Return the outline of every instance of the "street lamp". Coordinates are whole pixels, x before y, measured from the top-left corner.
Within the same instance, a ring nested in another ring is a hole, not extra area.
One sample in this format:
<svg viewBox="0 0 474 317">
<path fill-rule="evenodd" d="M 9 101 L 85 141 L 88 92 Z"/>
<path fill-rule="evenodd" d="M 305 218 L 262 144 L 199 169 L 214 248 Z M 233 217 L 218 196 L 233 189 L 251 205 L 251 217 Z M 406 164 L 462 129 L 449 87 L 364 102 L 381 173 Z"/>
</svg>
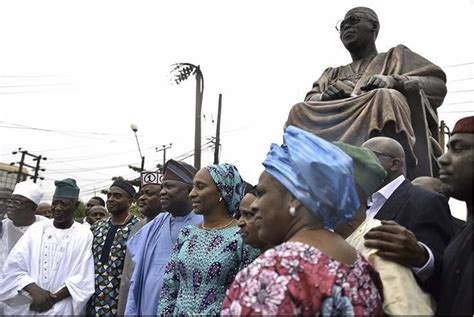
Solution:
<svg viewBox="0 0 474 317">
<path fill-rule="evenodd" d="M 201 116 L 202 104 L 204 85 L 204 78 L 199 65 L 195 65 L 188 63 L 177 63 L 177 64 L 170 65 L 174 67 L 171 71 L 172 75 L 174 72 L 174 82 L 179 85 L 183 81 L 187 80 L 190 75 L 195 75 L 196 81 L 196 96 L 195 119 L 195 135 L 194 158 L 194 164 L 195 168 L 199 170 L 201 165 Z"/>
<path fill-rule="evenodd" d="M 140 171 L 141 173 L 144 169 L 144 166 L 145 158 L 142 154 L 141 149 L 140 147 L 138 138 L 137 133 L 138 130 L 137 125 L 133 124 L 131 124 L 131 128 L 134 133 L 137 145 L 141 159 L 141 166 Z"/>
</svg>

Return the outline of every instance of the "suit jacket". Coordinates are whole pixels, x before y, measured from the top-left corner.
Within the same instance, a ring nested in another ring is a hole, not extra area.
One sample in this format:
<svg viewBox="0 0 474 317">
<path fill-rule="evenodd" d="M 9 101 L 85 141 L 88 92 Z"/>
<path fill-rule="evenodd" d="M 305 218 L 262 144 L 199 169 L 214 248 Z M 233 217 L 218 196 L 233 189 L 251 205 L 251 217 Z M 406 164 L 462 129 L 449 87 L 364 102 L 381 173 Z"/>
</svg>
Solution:
<svg viewBox="0 0 474 317">
<path fill-rule="evenodd" d="M 435 268 L 433 276 L 426 281 L 419 283 L 423 288 L 431 293 L 436 297 L 440 280 L 442 257 L 444 250 L 455 233 L 453 225 L 453 220 L 450 211 L 447 198 L 442 195 L 412 184 L 409 180 L 405 180 L 393 193 L 375 216 L 376 219 L 385 220 L 393 220 L 414 233 L 418 241 L 422 242 L 429 247 L 433 254 L 435 261 Z"/>
</svg>

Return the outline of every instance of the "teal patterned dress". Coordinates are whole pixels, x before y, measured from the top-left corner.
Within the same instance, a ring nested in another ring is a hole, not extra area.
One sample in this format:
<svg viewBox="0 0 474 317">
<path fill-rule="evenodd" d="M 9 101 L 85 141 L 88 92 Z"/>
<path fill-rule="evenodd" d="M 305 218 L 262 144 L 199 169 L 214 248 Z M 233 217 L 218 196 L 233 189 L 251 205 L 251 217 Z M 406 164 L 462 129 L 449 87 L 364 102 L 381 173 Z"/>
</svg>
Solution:
<svg viewBox="0 0 474 317">
<path fill-rule="evenodd" d="M 239 228 L 235 226 L 223 229 L 206 230 L 195 226 L 189 226 L 181 230 L 169 261 L 166 267 L 159 309 L 159 314 L 188 315 L 219 315 L 226 292 L 238 272 L 249 264 L 259 255 L 259 251 L 244 244 L 240 236 Z"/>
<path fill-rule="evenodd" d="M 94 257 L 95 275 L 95 293 L 90 299 L 86 307 L 86 316 L 117 316 L 118 297 L 126 250 L 126 245 L 129 235 L 131 229 L 139 220 L 136 216 L 132 216 L 127 223 L 120 225 L 113 225 L 110 221 L 110 217 L 104 218 L 90 227 L 93 234 L 93 242 L 92 249 Z"/>
</svg>

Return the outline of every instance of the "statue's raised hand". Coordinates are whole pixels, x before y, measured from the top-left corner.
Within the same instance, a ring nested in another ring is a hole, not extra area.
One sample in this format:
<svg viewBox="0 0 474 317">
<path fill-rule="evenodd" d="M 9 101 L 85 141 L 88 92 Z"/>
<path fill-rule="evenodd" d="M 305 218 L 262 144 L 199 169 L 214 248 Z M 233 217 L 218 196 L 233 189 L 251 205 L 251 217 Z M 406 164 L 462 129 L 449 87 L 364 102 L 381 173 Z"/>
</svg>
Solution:
<svg viewBox="0 0 474 317">
<path fill-rule="evenodd" d="M 366 80 L 364 84 L 361 88 L 361 90 L 366 91 L 368 91 L 379 88 L 384 88 L 397 89 L 398 84 L 395 78 L 391 76 L 381 75 L 372 75 Z"/>
<path fill-rule="evenodd" d="M 343 99 L 349 97 L 353 89 L 354 88 L 338 80 L 333 84 L 328 87 L 322 94 L 321 97 L 321 101 L 327 101 L 332 100 Z"/>
</svg>

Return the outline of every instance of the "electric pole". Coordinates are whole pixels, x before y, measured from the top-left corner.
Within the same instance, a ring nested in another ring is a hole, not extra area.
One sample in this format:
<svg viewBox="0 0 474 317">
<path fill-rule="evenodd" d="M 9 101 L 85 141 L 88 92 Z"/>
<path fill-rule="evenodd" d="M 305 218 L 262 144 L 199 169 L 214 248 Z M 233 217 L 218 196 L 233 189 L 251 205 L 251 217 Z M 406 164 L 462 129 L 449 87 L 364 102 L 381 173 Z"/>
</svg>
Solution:
<svg viewBox="0 0 474 317">
<path fill-rule="evenodd" d="M 174 73 L 174 82 L 178 84 L 184 81 L 190 77 L 190 75 L 195 75 L 196 83 L 196 93 L 195 116 L 195 128 L 194 151 L 194 167 L 199 170 L 201 166 L 201 115 L 202 105 L 204 86 L 204 78 L 199 65 L 194 65 L 190 63 L 179 63 L 171 65 L 175 67 L 171 71 L 171 73 Z"/>
<path fill-rule="evenodd" d="M 164 151 L 163 152 L 163 164 L 161 170 L 162 174 L 166 161 L 166 151 L 172 147 L 172 143 L 167 144 L 169 145 L 162 145 L 162 148 L 158 148 L 158 147 L 155 148 L 156 152 Z"/>
<path fill-rule="evenodd" d="M 12 154 L 16 154 L 21 153 L 21 157 L 20 162 L 16 162 L 20 165 L 17 174 L 17 178 L 16 183 L 18 183 L 22 180 L 22 176 L 29 176 L 36 183 L 38 179 L 45 179 L 39 176 L 39 171 L 43 172 L 46 170 L 40 167 L 41 160 L 47 160 L 47 158 L 40 155 L 36 155 L 29 153 L 25 150 L 21 150 L 19 147 L 18 151 L 13 151 Z M 33 157 L 32 161 L 36 161 L 36 166 L 30 165 L 25 162 L 27 157 Z M 28 167 L 34 170 L 34 174 L 32 175 L 28 173 L 24 174 L 23 169 L 24 167 Z M 10 165 L 14 166 L 16 163 L 12 162 Z"/>
<path fill-rule="evenodd" d="M 219 159 L 220 139 L 220 125 L 221 119 L 222 99 L 222 94 L 219 94 L 218 105 L 218 112 L 216 128 L 216 137 L 215 141 L 214 158 L 214 164 L 218 164 L 219 163 Z"/>
</svg>

